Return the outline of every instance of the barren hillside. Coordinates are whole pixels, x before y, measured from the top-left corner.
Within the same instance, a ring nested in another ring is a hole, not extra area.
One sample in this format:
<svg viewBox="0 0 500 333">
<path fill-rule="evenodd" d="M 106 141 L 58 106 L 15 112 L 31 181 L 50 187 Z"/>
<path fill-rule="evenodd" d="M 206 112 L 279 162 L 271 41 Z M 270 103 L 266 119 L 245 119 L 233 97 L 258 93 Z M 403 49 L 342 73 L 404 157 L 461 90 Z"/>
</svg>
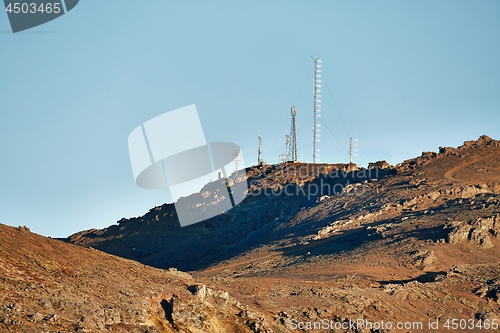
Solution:
<svg viewBox="0 0 500 333">
<path fill-rule="evenodd" d="M 468 141 L 458 148 L 442 147 L 436 152 L 424 152 L 421 156 L 392 167 L 382 162 L 372 164 L 370 169 L 359 169 L 346 165 L 313 165 L 291 164 L 254 168 L 246 172 L 253 194 L 239 206 L 220 217 L 182 229 L 176 226 L 174 207 L 167 205 L 155 208 L 143 217 L 119 221 L 119 226 L 79 233 L 70 238 L 72 242 L 101 249 L 161 267 L 175 266 L 190 270 L 192 274 L 214 288 L 222 288 L 255 305 L 287 329 L 297 328 L 292 324 L 312 322 L 327 319 L 337 323 L 366 319 L 375 322 L 415 322 L 419 331 L 428 331 L 429 321 L 439 320 L 439 329 L 444 331 L 448 319 L 473 320 L 475 324 L 495 320 L 500 308 L 500 239 L 500 143 L 484 135 L 476 141 Z M 376 332 L 378 328 L 362 326 L 355 327 L 363 332 Z"/>
<path fill-rule="evenodd" d="M 22 228 L 1 227 L 0 260 L 3 269 L 0 326 L 13 332 L 89 330 L 184 332 L 291 332 L 295 330 L 337 332 L 498 332 L 500 303 L 500 142 L 485 136 L 456 148 L 444 147 L 392 167 L 384 162 L 372 163 L 367 170 L 354 165 L 328 164 L 313 165 L 294 163 L 254 167 L 232 181 L 248 181 L 250 188 L 249 197 L 235 208 L 218 217 L 180 229 L 172 204 L 155 207 L 142 217 L 124 219 L 106 229 L 83 231 L 72 236 L 66 241 L 100 250 L 88 249 L 35 235 Z M 208 205 L 216 201 L 217 193 L 210 192 L 210 183 L 204 190 Z M 189 271 L 192 277 L 179 271 L 154 269 L 138 262 L 164 269 L 171 267 Z M 122 259 L 99 251 L 135 260 Z"/>
<path fill-rule="evenodd" d="M 239 302 L 225 291 L 208 288 L 195 280 L 189 274 L 174 270 L 161 270 L 94 250 L 80 247 L 34 234 L 24 227 L 14 228 L 0 224 L 0 332 L 95 332 L 100 331 L 115 332 L 252 332 L 252 328 L 273 329 L 263 321 L 265 317 Z"/>
<path fill-rule="evenodd" d="M 275 224 L 254 237 L 262 238 L 269 234 L 279 236 L 263 245 L 209 268 L 193 273 L 196 277 L 204 279 L 209 285 L 223 287 L 247 301 L 253 302 L 290 328 L 331 320 L 339 324 L 361 321 L 357 328 L 361 332 L 381 332 L 390 331 L 419 332 L 452 331 L 452 319 L 467 325 L 456 331 L 485 332 L 481 324 L 488 323 L 488 331 L 500 332 L 497 325 L 500 307 L 500 143 L 483 136 L 476 142 L 467 142 L 460 148 L 442 148 L 439 153 L 425 153 L 396 167 L 397 174 L 363 184 L 365 190 L 349 196 L 352 191 L 339 196 L 324 196 L 289 220 Z M 383 329 L 382 322 L 393 324 L 393 330 Z M 404 329 L 394 329 L 398 323 L 409 325 Z M 438 320 L 437 330 L 428 326 Z"/>
</svg>

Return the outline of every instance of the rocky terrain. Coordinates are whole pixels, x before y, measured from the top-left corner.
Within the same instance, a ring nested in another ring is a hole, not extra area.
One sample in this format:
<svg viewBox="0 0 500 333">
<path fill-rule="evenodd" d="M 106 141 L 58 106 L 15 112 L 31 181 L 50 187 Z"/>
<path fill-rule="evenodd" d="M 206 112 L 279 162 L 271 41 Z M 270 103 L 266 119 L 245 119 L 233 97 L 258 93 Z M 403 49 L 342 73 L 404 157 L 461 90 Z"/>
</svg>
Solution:
<svg viewBox="0 0 500 333">
<path fill-rule="evenodd" d="M 275 224 L 253 237 L 270 240 L 257 247 L 207 269 L 194 272 L 195 277 L 204 279 L 208 285 L 221 287 L 239 296 L 241 300 L 254 303 L 289 328 L 297 328 L 301 322 L 308 332 L 307 325 L 327 319 L 339 324 L 330 331 L 377 332 L 397 331 L 412 332 L 436 332 L 435 327 L 430 328 L 429 323 L 438 321 L 437 332 L 453 331 L 449 320 L 466 321 L 471 325 L 457 331 L 484 332 L 485 328 L 479 325 L 498 321 L 500 310 L 500 143 L 484 136 L 478 140 L 466 142 L 460 148 L 440 148 L 439 153 L 425 152 L 421 156 L 393 167 L 396 173 L 345 187 L 343 195 L 322 195 L 309 207 L 305 208 L 287 221 Z M 361 325 L 344 327 L 341 323 L 357 322 Z M 500 331 L 496 325 L 485 331 Z M 380 322 L 391 323 L 392 330 Z M 399 322 L 403 329 L 394 329 Z"/>
<path fill-rule="evenodd" d="M 250 194 L 240 205 L 218 217 L 183 228 L 179 226 L 173 205 L 167 204 L 152 209 L 142 217 L 123 219 L 106 229 L 82 231 L 62 242 L 31 234 L 27 230 L 2 227 L 0 266 L 3 271 L 0 316 L 0 331 L 22 332 L 87 330 L 185 332 L 290 332 L 301 330 L 308 332 L 498 332 L 500 303 L 500 142 L 485 136 L 456 148 L 443 147 L 392 167 L 383 161 L 371 163 L 367 169 L 353 165 L 292 163 L 254 167 L 229 181 L 248 181 Z M 201 193 L 209 206 L 220 199 L 209 185 Z M 183 273 L 170 267 L 190 272 Z"/>
<path fill-rule="evenodd" d="M 80 232 L 69 237 L 71 243 L 95 248 L 156 267 L 163 268 L 175 267 L 187 271 L 199 270 L 243 252 L 268 241 L 261 234 L 273 226 L 280 225 L 283 232 L 290 226 L 289 221 L 316 205 L 316 201 L 323 195 L 334 196 L 343 192 L 345 187 L 349 190 L 355 184 L 359 185 L 353 190 L 354 194 L 363 182 L 384 177 L 389 174 L 394 174 L 395 170 L 389 168 L 351 171 L 349 165 L 339 164 L 314 165 L 299 163 L 292 163 L 281 165 L 265 165 L 247 170 L 247 173 L 229 181 L 247 181 L 249 186 L 249 194 L 241 204 L 223 214 L 200 223 L 181 228 L 173 204 L 166 204 L 153 208 L 144 216 L 127 219 L 123 218 L 114 225 L 102 230 L 94 229 Z M 210 206 L 220 201 L 220 193 L 211 189 L 219 187 L 209 184 L 196 195 L 205 197 L 205 205 Z M 309 221 L 306 225 L 310 228 L 322 226 L 324 221 Z M 275 231 L 270 237 L 281 238 L 282 234 Z"/>
<path fill-rule="evenodd" d="M 113 256 L 94 249 L 88 249 L 34 234 L 24 227 L 14 228 L 0 224 L 0 332 L 96 332 L 100 331 L 125 332 L 251 332 L 256 328 L 266 331 L 278 331 L 264 315 L 241 303 L 225 291 L 207 287 L 188 274 L 174 269 L 162 270 L 146 266 L 137 262 Z"/>
</svg>

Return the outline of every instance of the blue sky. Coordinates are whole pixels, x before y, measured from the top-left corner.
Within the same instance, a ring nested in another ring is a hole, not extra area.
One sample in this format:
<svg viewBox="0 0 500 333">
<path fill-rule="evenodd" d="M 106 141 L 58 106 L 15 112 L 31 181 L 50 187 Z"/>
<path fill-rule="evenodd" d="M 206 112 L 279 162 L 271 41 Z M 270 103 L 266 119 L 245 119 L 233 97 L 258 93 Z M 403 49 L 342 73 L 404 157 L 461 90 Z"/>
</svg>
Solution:
<svg viewBox="0 0 500 333">
<path fill-rule="evenodd" d="M 323 63 L 322 140 L 319 144 L 322 162 L 348 162 L 347 148 L 350 135 L 358 139 L 359 149 L 355 162 L 362 165 L 384 158 L 394 164 L 441 146 L 455 146 L 484 134 L 500 140 L 500 2 L 496 1 L 196 1 L 189 2 L 152 1 L 85 0 L 66 15 L 29 31 L 12 34 L 5 12 L 0 14 L 0 223 L 27 226 L 35 232 L 54 237 L 64 237 L 79 230 L 106 227 L 123 217 L 139 216 L 170 199 L 168 191 L 145 190 L 134 185 L 126 140 L 132 130 L 149 119 L 168 111 L 195 103 L 208 141 L 229 141 L 240 145 L 247 165 L 255 164 L 258 130 L 263 138 L 263 159 L 275 163 L 284 148 L 284 137 L 290 126 L 290 106 L 298 107 L 298 151 L 303 160 L 312 161 L 312 56 L 318 54 Z"/>
</svg>

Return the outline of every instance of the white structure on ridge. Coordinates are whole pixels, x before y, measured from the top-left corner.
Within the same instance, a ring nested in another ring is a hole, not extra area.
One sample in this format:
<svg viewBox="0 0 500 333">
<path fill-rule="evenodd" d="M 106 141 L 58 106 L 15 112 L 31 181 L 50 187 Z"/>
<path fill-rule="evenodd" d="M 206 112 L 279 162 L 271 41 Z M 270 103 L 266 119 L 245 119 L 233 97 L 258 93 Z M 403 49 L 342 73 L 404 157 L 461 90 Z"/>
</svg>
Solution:
<svg viewBox="0 0 500 333">
<path fill-rule="evenodd" d="M 314 111 L 313 117 L 314 121 L 313 126 L 313 163 L 319 162 L 319 150 L 317 147 L 317 143 L 320 142 L 320 125 L 316 119 L 320 117 L 321 107 L 321 98 L 322 78 L 322 68 L 322 62 L 317 55 L 314 59 L 314 68 L 313 91 L 313 113 Z"/>
</svg>

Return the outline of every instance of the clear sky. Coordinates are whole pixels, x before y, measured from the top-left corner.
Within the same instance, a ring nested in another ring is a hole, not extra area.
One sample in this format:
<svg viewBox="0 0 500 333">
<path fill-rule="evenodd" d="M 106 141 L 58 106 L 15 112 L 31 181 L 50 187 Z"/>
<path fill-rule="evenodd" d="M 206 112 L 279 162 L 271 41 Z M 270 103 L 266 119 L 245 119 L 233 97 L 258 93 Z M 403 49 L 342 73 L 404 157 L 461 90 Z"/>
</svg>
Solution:
<svg viewBox="0 0 500 333">
<path fill-rule="evenodd" d="M 127 138 L 131 131 L 144 122 L 165 112 L 196 103 L 207 141 L 228 141 L 240 144 L 246 165 L 256 164 L 257 134 L 261 131 L 264 161 L 276 162 L 284 147 L 284 137 L 290 126 L 290 106 L 298 107 L 298 151 L 303 160 L 312 161 L 312 56 L 318 54 L 323 63 L 322 140 L 319 144 L 322 162 L 348 162 L 348 137 L 358 138 L 357 164 L 384 159 L 394 164 L 442 146 L 456 146 L 485 134 L 500 140 L 500 1 L 495 1 L 209 1 L 150 1 L 82 0 L 71 12 L 53 21 L 25 32 L 11 33 L 6 13 L 0 12 L 0 223 L 12 225 L 26 225 L 35 232 L 54 237 L 64 237 L 83 229 L 107 227 L 123 217 L 140 216 L 155 206 L 169 201 L 169 191 L 146 190 L 135 186 L 128 155 Z"/>
</svg>

